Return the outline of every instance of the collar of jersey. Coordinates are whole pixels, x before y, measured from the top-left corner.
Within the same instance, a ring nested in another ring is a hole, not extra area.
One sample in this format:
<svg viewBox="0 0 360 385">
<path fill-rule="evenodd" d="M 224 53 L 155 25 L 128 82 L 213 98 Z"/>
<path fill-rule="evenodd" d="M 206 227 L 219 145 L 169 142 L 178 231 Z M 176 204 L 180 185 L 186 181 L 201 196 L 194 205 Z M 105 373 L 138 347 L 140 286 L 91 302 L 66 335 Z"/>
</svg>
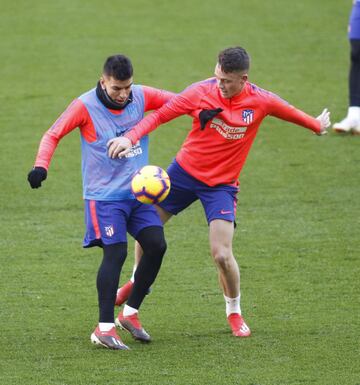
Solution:
<svg viewBox="0 0 360 385">
<path fill-rule="evenodd" d="M 242 100 L 245 95 L 247 94 L 247 90 L 248 82 L 246 82 L 243 89 L 237 94 L 234 96 L 230 98 L 223 98 L 219 89 L 217 89 L 219 97 L 224 104 L 226 105 L 230 105 Z"/>
</svg>

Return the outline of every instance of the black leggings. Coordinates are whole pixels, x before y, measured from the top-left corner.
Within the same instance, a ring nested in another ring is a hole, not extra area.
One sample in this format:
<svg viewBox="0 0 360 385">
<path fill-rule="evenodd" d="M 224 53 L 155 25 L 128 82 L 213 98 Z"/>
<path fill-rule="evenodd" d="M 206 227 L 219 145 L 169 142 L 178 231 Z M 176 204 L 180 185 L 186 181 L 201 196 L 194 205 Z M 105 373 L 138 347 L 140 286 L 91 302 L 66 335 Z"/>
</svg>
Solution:
<svg viewBox="0 0 360 385">
<path fill-rule="evenodd" d="M 350 59 L 351 59 L 349 79 L 349 98 L 350 106 L 360 106 L 360 39 L 356 39 L 350 40 L 351 50 L 351 54 Z"/>
<path fill-rule="evenodd" d="M 159 226 L 154 226 L 143 229 L 139 234 L 137 239 L 144 251 L 144 254 L 136 270 L 134 287 L 128 301 L 128 305 L 137 309 L 139 308 L 149 288 L 155 280 L 161 266 L 162 260 L 166 250 L 166 244 L 164 236 L 163 228 Z M 117 290 L 119 283 L 120 273 L 127 255 L 127 243 L 117 243 L 110 245 L 103 245 L 103 259 L 98 271 L 97 278 L 97 284 L 99 307 L 99 322 L 114 323 L 114 308 Z"/>
<path fill-rule="evenodd" d="M 103 245 L 103 259 L 98 271 L 97 278 L 97 285 L 99 309 L 99 322 L 114 323 L 114 309 L 116 294 L 119 282 L 120 273 L 127 254 L 127 243 L 118 243 L 110 245 Z"/>
<path fill-rule="evenodd" d="M 154 226 L 152 227 L 148 227 L 144 229 L 138 234 L 137 239 L 142 248 L 144 253 L 135 272 L 135 280 L 133 288 L 128 300 L 126 304 L 138 310 L 148 290 L 155 280 L 160 269 L 167 245 L 164 236 L 163 228 L 158 226 Z"/>
</svg>

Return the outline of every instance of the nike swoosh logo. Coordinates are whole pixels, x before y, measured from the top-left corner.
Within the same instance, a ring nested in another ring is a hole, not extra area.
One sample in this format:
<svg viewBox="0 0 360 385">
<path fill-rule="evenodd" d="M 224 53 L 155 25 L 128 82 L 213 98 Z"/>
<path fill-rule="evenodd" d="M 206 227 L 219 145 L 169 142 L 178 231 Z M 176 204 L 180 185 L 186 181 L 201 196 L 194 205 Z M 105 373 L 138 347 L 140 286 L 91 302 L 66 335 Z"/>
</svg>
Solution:
<svg viewBox="0 0 360 385">
<path fill-rule="evenodd" d="M 233 211 L 229 211 L 221 210 L 220 213 L 224 215 L 229 214 L 233 213 L 231 212 Z"/>
</svg>

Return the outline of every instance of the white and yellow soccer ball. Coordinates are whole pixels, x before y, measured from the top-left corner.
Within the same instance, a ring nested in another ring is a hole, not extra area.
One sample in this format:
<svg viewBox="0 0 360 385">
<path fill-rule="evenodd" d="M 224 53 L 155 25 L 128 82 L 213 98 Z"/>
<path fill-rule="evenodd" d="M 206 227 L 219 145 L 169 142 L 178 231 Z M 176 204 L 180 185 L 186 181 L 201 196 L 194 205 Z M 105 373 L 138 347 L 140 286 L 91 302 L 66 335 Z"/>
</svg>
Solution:
<svg viewBox="0 0 360 385">
<path fill-rule="evenodd" d="M 168 174 L 161 168 L 157 166 L 151 165 L 147 165 L 140 169 L 134 176 L 132 180 L 131 185 L 132 192 L 137 200 L 145 204 L 156 204 L 162 201 L 166 198 L 169 193 L 171 184 Z"/>
</svg>

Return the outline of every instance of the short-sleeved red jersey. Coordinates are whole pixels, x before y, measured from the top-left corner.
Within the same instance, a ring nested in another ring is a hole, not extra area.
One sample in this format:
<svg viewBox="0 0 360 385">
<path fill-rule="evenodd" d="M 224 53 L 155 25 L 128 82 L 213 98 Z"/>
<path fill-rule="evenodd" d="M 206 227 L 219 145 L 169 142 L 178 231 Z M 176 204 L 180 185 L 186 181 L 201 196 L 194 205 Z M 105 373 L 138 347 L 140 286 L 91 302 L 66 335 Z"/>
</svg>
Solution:
<svg viewBox="0 0 360 385">
<path fill-rule="evenodd" d="M 225 99 L 221 95 L 214 77 L 201 82 L 193 84 L 163 106 L 146 117 L 125 135 L 134 143 L 140 138 L 153 130 L 158 126 L 181 115 L 188 114 L 194 117 L 192 127 L 176 157 L 177 162 L 192 176 L 210 186 L 222 184 L 237 184 L 240 173 L 256 135 L 260 124 L 265 117 L 269 115 L 306 127 L 317 133 L 320 132 L 320 122 L 314 118 L 295 108 L 271 92 L 262 89 L 251 83 L 247 82 L 240 93 L 229 99 Z M 199 114 L 201 110 L 223 108 L 223 110 L 216 117 L 208 122 L 204 130 L 200 130 Z"/>
</svg>

